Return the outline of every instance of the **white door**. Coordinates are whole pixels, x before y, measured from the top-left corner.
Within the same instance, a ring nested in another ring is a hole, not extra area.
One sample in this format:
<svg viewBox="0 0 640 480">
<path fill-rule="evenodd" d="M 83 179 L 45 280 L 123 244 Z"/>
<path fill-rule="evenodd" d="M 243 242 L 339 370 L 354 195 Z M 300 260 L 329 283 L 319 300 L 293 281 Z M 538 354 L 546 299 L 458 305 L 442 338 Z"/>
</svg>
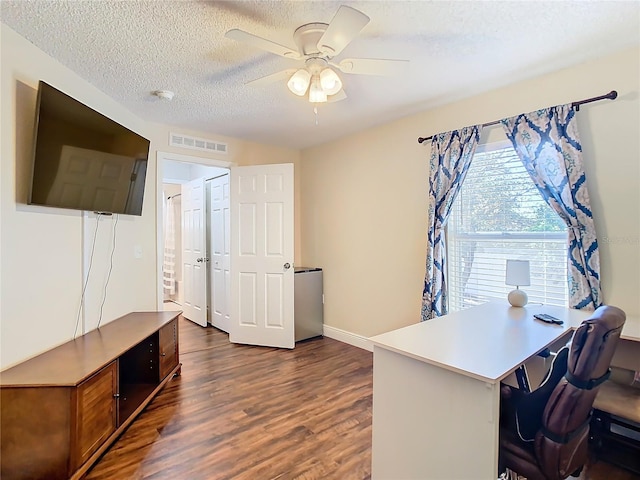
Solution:
<svg viewBox="0 0 640 480">
<path fill-rule="evenodd" d="M 206 263 L 205 194 L 204 177 L 182 185 L 181 191 L 182 195 L 182 263 L 184 292 L 182 308 L 184 317 L 204 327 L 207 327 L 206 290 L 206 278 L 207 274 Z"/>
<path fill-rule="evenodd" d="M 294 348 L 294 279 L 293 172 L 293 164 L 279 164 L 231 168 L 231 321 L 230 342 L 288 348 Z"/>
<path fill-rule="evenodd" d="M 211 305 L 209 306 L 211 313 L 211 323 L 216 327 L 228 333 L 230 329 L 230 293 L 229 289 L 230 283 L 230 190 L 229 173 L 214 179 L 210 182 L 210 251 L 210 277 L 211 281 L 210 290 Z"/>
</svg>

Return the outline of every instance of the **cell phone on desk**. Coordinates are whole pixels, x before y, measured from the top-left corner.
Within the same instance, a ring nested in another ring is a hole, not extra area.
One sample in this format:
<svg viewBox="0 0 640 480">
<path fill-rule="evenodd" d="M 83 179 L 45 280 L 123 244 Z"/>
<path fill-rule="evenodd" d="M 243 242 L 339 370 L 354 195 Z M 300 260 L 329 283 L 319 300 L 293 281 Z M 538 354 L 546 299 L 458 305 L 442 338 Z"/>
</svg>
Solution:
<svg viewBox="0 0 640 480">
<path fill-rule="evenodd" d="M 542 321 L 546 323 L 561 325 L 565 322 L 551 315 L 543 313 L 539 313 L 533 315 L 535 319 Z"/>
</svg>

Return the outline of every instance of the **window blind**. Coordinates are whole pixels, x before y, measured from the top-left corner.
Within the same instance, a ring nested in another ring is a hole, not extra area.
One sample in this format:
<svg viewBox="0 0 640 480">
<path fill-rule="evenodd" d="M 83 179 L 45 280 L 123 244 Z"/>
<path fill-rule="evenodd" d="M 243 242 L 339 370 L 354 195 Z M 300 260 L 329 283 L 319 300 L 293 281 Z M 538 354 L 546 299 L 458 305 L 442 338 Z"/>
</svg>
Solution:
<svg viewBox="0 0 640 480">
<path fill-rule="evenodd" d="M 531 285 L 522 287 L 528 294 L 529 302 L 567 306 L 567 267 L 566 263 L 567 231 L 565 224 L 553 210 L 545 203 L 514 150 L 510 147 L 476 153 L 458 196 L 453 204 L 447 227 L 447 246 L 449 307 L 451 311 L 459 310 L 494 299 L 506 300 L 508 292 L 515 288 L 505 284 L 506 259 L 530 260 Z"/>
</svg>

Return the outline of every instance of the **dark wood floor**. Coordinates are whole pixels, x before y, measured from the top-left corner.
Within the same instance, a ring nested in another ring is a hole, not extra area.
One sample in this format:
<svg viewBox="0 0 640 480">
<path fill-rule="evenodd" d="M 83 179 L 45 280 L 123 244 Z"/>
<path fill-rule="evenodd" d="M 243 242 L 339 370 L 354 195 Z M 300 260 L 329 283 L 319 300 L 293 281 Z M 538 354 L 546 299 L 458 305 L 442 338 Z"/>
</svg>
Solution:
<svg viewBox="0 0 640 480">
<path fill-rule="evenodd" d="M 88 480 L 162 479 L 173 480 L 236 480 L 305 479 L 365 480 L 370 478 L 372 401 L 372 353 L 326 338 L 301 342 L 292 351 L 230 344 L 227 335 L 211 327 L 205 329 L 180 318 L 180 353 L 183 374 L 169 383 L 87 475 Z M 581 476 L 581 480 L 630 480 L 638 477 L 601 462 L 588 466 Z"/>
<path fill-rule="evenodd" d="M 371 452 L 372 384 L 372 353 L 326 338 L 314 339 L 299 343 L 293 351 L 230 344 L 227 335 L 211 327 L 205 329 L 180 319 L 180 356 L 183 374 L 169 383 L 87 475 L 87 479 L 156 479 L 187 480 L 244 479 L 250 480 L 289 479 L 365 479 L 370 477 Z"/>
</svg>

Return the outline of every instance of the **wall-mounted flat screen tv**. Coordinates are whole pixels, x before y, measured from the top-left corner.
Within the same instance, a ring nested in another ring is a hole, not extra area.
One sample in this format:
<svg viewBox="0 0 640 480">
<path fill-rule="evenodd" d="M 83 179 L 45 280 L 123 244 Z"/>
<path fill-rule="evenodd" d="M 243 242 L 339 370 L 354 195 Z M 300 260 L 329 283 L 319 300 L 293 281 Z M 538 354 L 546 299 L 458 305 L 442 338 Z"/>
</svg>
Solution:
<svg viewBox="0 0 640 480">
<path fill-rule="evenodd" d="M 107 213 L 141 215 L 150 141 L 40 80 L 38 90 L 32 178 L 28 204 Z"/>
</svg>

